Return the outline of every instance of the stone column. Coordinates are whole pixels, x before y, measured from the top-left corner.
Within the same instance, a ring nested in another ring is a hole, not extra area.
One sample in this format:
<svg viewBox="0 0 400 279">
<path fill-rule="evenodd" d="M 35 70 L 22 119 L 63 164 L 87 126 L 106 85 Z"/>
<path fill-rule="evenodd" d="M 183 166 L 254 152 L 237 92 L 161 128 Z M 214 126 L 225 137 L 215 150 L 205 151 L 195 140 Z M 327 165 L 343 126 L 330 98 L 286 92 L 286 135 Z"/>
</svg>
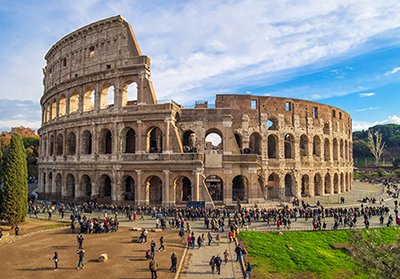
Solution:
<svg viewBox="0 0 400 279">
<path fill-rule="evenodd" d="M 142 171 L 140 170 L 135 170 L 135 171 L 137 174 L 137 182 L 135 185 L 136 189 L 135 190 L 135 200 L 137 204 L 137 205 L 141 205 L 145 204 L 143 202 L 142 194 L 143 195 L 142 191 L 143 189 L 142 180 Z"/>
<path fill-rule="evenodd" d="M 137 144 L 137 148 L 135 152 L 137 154 L 145 153 L 146 151 L 145 143 L 143 141 L 144 137 L 143 132 L 143 123 L 141 120 L 137 120 L 137 135 L 136 137 L 137 141 L 136 146 Z"/>
<path fill-rule="evenodd" d="M 230 169 L 225 169 L 224 172 L 225 178 L 224 176 L 223 193 L 223 200 L 225 205 L 230 205 L 233 203 L 232 198 L 232 183 L 228 183 L 228 181 L 231 181 L 232 170 Z"/>
<path fill-rule="evenodd" d="M 257 168 L 249 168 L 248 171 L 250 177 L 249 186 L 247 190 L 248 194 L 248 203 L 252 204 L 261 203 L 263 202 L 262 196 L 261 190 L 258 184 Z"/>
<path fill-rule="evenodd" d="M 170 117 L 166 117 L 164 121 L 165 125 L 165 133 L 163 137 L 163 145 L 162 149 L 163 149 L 162 153 L 166 153 L 168 154 L 173 152 L 170 149 L 170 121 L 173 119 Z"/>
<path fill-rule="evenodd" d="M 162 206 L 169 207 L 170 205 L 170 179 L 169 174 L 170 176 L 170 170 L 164 170 L 165 177 L 165 181 L 163 189 L 164 190 L 163 193 Z"/>
<path fill-rule="evenodd" d="M 201 176 L 203 173 L 203 168 L 197 168 L 194 172 L 195 179 L 194 184 L 192 187 L 192 201 L 200 201 L 201 197 L 201 193 L 200 190 L 202 182 Z"/>
</svg>

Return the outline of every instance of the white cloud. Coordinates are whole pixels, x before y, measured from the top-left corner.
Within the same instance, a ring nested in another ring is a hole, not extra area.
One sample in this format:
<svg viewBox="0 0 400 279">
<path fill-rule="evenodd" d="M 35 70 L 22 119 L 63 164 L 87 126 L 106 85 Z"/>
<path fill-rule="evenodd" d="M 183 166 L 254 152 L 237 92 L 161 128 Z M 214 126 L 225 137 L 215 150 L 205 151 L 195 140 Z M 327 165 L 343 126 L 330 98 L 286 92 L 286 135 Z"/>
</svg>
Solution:
<svg viewBox="0 0 400 279">
<path fill-rule="evenodd" d="M 362 97 L 368 97 L 373 96 L 376 94 L 374 93 L 360 93 L 359 96 Z"/>
<path fill-rule="evenodd" d="M 389 124 L 389 123 L 400 124 L 400 117 L 399 117 L 395 115 L 391 115 L 393 116 L 389 116 L 386 120 L 373 122 L 374 123 L 363 121 L 353 121 L 353 123 L 352 127 L 353 131 L 358 131 L 365 130 L 376 125 Z"/>
<path fill-rule="evenodd" d="M 381 107 L 370 107 L 368 108 L 356 110 L 358 112 L 369 110 L 381 109 L 379 108 Z"/>
<path fill-rule="evenodd" d="M 400 67 L 397 67 L 395 68 L 391 71 L 386 72 L 385 75 L 388 75 L 396 73 L 400 70 Z"/>
</svg>

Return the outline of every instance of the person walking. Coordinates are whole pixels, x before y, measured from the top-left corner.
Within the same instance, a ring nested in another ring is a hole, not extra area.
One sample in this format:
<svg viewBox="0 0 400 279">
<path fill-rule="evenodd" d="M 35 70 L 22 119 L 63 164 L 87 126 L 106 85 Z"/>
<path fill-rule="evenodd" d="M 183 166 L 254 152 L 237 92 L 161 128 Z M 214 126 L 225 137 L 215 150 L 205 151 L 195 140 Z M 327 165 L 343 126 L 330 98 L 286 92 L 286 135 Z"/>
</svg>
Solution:
<svg viewBox="0 0 400 279">
<path fill-rule="evenodd" d="M 177 258 L 176 254 L 175 253 L 174 251 L 173 254 L 171 256 L 171 266 L 169 270 L 172 272 L 176 272 Z"/>
<path fill-rule="evenodd" d="M 241 261 L 242 259 L 242 248 L 240 247 L 240 243 L 235 249 L 235 252 L 237 255 L 236 261 Z"/>
<path fill-rule="evenodd" d="M 247 264 L 247 267 L 245 273 L 245 274 L 246 279 L 252 270 L 252 266 L 249 261 Z"/>
<path fill-rule="evenodd" d="M 55 267 L 54 271 L 57 271 L 58 269 L 58 254 L 59 253 L 55 252 L 53 258 L 48 259 L 51 260 L 53 260 L 54 264 L 55 262 Z"/>
<path fill-rule="evenodd" d="M 213 257 L 210 259 L 209 265 L 211 266 L 211 270 L 212 274 L 214 273 L 215 265 L 215 256 L 211 256 Z"/>
<path fill-rule="evenodd" d="M 163 237 L 164 236 L 161 236 L 160 241 L 160 246 L 158 250 L 159 253 L 162 247 L 163 251 L 165 251 L 165 249 L 164 245 L 165 241 Z"/>
<path fill-rule="evenodd" d="M 155 259 L 154 255 L 153 255 L 150 262 L 149 263 L 149 268 L 151 272 L 152 279 L 157 279 L 157 275 L 158 263 Z"/>
<path fill-rule="evenodd" d="M 219 255 L 219 253 L 215 259 L 216 268 L 218 273 L 219 275 L 220 273 L 220 269 L 222 261 L 222 260 Z"/>
<path fill-rule="evenodd" d="M 83 249 L 83 243 L 84 239 L 83 235 L 80 235 L 78 239 L 78 247 L 79 249 Z"/>
<path fill-rule="evenodd" d="M 18 238 L 19 236 L 19 227 L 20 226 L 16 225 L 15 230 L 15 238 Z"/>
<path fill-rule="evenodd" d="M 227 264 L 229 257 L 230 254 L 228 250 L 226 249 L 223 255 L 224 255 L 224 259 L 226 264 Z"/>
<path fill-rule="evenodd" d="M 218 247 L 220 245 L 220 241 L 221 237 L 219 233 L 217 233 L 216 239 Z"/>
<path fill-rule="evenodd" d="M 79 249 L 81 250 L 77 250 L 77 254 L 79 255 L 79 260 L 77 269 L 79 269 L 80 265 L 82 265 L 82 269 L 84 269 L 84 258 L 85 250 L 83 249 Z"/>
<path fill-rule="evenodd" d="M 191 237 L 189 234 L 188 239 L 188 248 L 192 247 L 191 246 Z"/>
<path fill-rule="evenodd" d="M 0 242 L 3 236 L 2 229 L 0 227 Z"/>
<path fill-rule="evenodd" d="M 213 238 L 210 232 L 208 232 L 208 244 L 210 247 Z"/>
<path fill-rule="evenodd" d="M 154 257 L 156 244 L 153 239 L 151 242 L 151 256 Z"/>
</svg>

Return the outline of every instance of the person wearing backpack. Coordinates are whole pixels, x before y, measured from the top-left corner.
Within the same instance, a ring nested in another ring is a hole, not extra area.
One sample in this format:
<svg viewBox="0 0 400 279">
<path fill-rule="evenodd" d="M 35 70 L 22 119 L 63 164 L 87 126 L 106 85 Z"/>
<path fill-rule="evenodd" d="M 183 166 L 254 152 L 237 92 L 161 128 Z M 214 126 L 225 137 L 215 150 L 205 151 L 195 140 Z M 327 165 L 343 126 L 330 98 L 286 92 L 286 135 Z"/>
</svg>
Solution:
<svg viewBox="0 0 400 279">
<path fill-rule="evenodd" d="M 247 263 L 247 268 L 245 272 L 245 276 L 247 279 L 248 275 L 248 273 L 249 275 L 252 269 L 252 266 L 250 262 Z"/>
<path fill-rule="evenodd" d="M 217 257 L 215 259 L 215 263 L 218 274 L 220 274 L 220 269 L 222 261 L 222 260 L 218 254 Z"/>
</svg>

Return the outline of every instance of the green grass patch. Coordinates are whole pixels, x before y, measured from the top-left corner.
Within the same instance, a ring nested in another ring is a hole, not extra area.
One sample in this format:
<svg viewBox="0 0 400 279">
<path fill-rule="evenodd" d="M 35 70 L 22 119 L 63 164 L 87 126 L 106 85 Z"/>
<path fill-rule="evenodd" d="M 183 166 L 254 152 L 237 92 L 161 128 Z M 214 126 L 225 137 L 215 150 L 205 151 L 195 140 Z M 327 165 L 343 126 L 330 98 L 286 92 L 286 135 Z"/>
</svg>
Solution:
<svg viewBox="0 0 400 279">
<path fill-rule="evenodd" d="M 276 232 L 267 233 L 251 231 L 247 231 L 239 233 L 239 238 L 243 241 L 249 253 L 249 257 L 254 267 L 254 275 L 259 278 L 263 278 L 265 274 L 272 273 L 291 278 L 296 276 L 296 274 L 301 274 L 302 279 L 304 274 L 308 274 L 308 278 L 367 278 L 367 275 L 361 273 L 356 276 L 357 269 L 344 250 L 337 250 L 333 249 L 328 245 L 331 243 L 349 243 L 351 236 L 351 230 L 344 230 L 342 231 L 295 232 L 285 232 L 281 235 L 276 235 Z M 390 243 L 395 241 L 395 235 L 400 232 L 398 229 L 394 228 L 387 228 L 377 229 L 378 233 L 382 236 L 382 240 L 386 243 Z M 292 251 L 287 248 L 287 243 L 295 249 Z"/>
<path fill-rule="evenodd" d="M 364 174 L 356 172 L 354 172 L 354 179 L 362 179 L 367 177 L 364 175 Z"/>
<path fill-rule="evenodd" d="M 66 224 L 58 224 L 56 225 L 52 225 L 44 227 L 44 230 L 52 229 L 62 227 L 66 227 L 70 225 Z"/>
</svg>

